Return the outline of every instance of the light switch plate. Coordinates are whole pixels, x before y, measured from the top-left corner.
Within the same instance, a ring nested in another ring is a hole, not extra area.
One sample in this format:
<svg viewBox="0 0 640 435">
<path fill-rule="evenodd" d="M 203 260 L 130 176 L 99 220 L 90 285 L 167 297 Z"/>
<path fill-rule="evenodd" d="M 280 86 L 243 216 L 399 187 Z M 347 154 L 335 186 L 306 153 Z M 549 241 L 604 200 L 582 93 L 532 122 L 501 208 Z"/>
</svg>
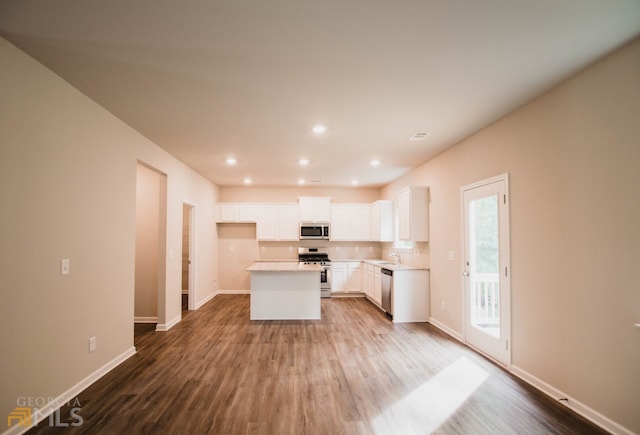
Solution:
<svg viewBox="0 0 640 435">
<path fill-rule="evenodd" d="M 62 259 L 61 262 L 60 267 L 60 271 L 61 275 L 69 275 L 70 271 L 70 260 L 68 259 Z"/>
</svg>

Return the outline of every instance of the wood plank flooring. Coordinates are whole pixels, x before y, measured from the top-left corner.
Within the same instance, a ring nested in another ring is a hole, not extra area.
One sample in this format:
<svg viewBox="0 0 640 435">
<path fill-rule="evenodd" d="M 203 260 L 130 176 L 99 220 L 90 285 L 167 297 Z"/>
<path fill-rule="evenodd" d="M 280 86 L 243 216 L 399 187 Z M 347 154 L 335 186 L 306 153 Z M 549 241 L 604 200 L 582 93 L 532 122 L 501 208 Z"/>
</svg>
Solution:
<svg viewBox="0 0 640 435">
<path fill-rule="evenodd" d="M 599 434 L 604 432 L 428 324 L 394 324 L 379 310 L 362 298 L 322 299 L 322 321 L 249 321 L 249 295 L 220 295 L 197 311 L 187 312 L 180 323 L 167 332 L 154 332 L 154 325 L 135 325 L 136 354 L 79 395 L 83 425 L 76 427 L 50 428 L 46 419 L 29 434 L 67 433 L 116 434 L 388 434 L 424 433 L 453 434 Z M 71 421 L 68 409 L 61 408 L 62 421 Z"/>
</svg>

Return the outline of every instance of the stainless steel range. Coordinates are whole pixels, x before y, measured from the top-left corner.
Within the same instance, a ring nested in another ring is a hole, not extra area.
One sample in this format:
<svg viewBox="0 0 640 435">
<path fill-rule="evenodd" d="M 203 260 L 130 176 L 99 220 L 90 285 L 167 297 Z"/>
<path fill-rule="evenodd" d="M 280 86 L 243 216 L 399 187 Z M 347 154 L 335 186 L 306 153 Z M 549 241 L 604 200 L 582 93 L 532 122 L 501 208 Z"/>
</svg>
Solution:
<svg viewBox="0 0 640 435">
<path fill-rule="evenodd" d="M 327 248 L 308 248 L 298 247 L 298 261 L 306 264 L 317 264 L 324 267 L 320 276 L 321 282 L 321 297 L 331 297 L 331 265 Z"/>
</svg>

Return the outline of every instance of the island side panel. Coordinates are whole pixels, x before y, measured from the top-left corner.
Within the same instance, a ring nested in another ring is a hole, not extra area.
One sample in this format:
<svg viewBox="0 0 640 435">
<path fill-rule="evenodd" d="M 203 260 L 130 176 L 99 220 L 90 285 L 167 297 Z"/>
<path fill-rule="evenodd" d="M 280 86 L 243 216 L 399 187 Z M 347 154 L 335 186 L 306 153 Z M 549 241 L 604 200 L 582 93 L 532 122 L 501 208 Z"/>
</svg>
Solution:
<svg viewBox="0 0 640 435">
<path fill-rule="evenodd" d="M 286 320 L 309 319 L 321 319 L 320 273 L 315 271 L 295 272 L 268 272 L 251 271 L 250 320 Z"/>
<path fill-rule="evenodd" d="M 393 295 L 392 300 L 393 322 L 397 323 L 414 322 L 428 322 L 430 313 L 429 271 L 425 270 L 400 270 L 394 272 L 393 279 Z"/>
</svg>

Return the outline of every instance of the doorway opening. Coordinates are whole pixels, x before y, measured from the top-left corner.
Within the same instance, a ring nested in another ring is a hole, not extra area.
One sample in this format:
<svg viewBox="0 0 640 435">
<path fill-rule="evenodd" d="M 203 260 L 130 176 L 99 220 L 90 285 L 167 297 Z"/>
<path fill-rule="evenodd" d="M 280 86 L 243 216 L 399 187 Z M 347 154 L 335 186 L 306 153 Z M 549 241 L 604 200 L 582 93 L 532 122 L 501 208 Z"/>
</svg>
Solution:
<svg viewBox="0 0 640 435">
<path fill-rule="evenodd" d="M 160 324 L 164 323 L 165 312 L 166 264 L 166 218 L 167 176 L 153 168 L 138 161 L 136 177 L 136 215 L 134 319 L 134 323 L 151 323 Z"/>
<path fill-rule="evenodd" d="M 181 284 L 182 292 L 181 297 L 183 316 L 186 311 L 195 309 L 195 265 L 196 221 L 196 205 L 188 202 L 183 202 L 182 248 L 182 271 Z"/>
<path fill-rule="evenodd" d="M 465 342 L 506 366 L 510 364 L 510 329 L 511 319 L 510 296 L 509 212 L 508 207 L 508 173 L 461 188 L 462 190 L 463 212 L 464 259 L 463 263 L 465 322 Z"/>
</svg>

